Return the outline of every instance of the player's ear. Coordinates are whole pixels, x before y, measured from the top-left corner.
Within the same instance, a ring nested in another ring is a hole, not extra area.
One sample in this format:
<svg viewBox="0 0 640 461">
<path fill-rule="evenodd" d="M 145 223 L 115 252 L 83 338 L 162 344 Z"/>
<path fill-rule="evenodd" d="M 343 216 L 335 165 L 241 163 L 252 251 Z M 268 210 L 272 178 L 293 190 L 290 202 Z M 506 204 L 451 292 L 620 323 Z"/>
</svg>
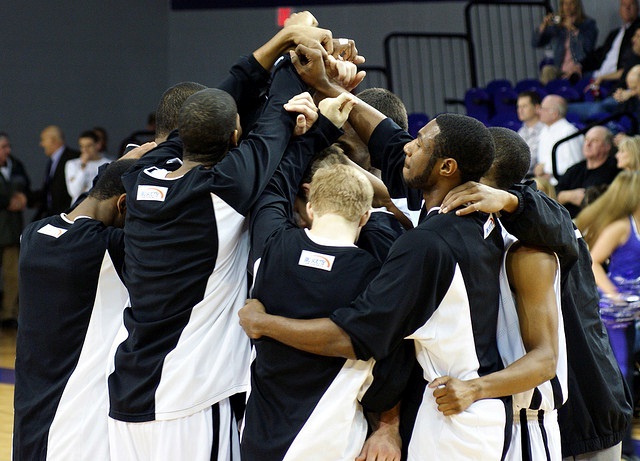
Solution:
<svg viewBox="0 0 640 461">
<path fill-rule="evenodd" d="M 117 209 L 120 214 L 124 216 L 126 213 L 126 194 L 121 194 L 118 198 L 116 204 Z"/>
<path fill-rule="evenodd" d="M 310 189 L 310 183 L 305 182 L 300 185 L 300 188 L 303 190 L 305 198 L 307 198 L 308 200 Z"/>
<path fill-rule="evenodd" d="M 451 176 L 458 171 L 457 161 L 452 158 L 444 158 L 441 162 L 439 170 L 442 176 Z"/>
<path fill-rule="evenodd" d="M 314 215 L 313 209 L 310 203 L 311 202 L 307 202 L 306 207 L 307 215 L 312 223 L 313 223 Z"/>
<path fill-rule="evenodd" d="M 363 227 L 368 221 L 371 215 L 371 211 L 369 210 L 367 210 L 361 217 L 359 223 L 359 228 Z"/>
<path fill-rule="evenodd" d="M 232 148 L 238 146 L 239 136 L 239 132 L 236 128 L 236 130 L 234 130 L 230 138 L 230 145 Z"/>
</svg>

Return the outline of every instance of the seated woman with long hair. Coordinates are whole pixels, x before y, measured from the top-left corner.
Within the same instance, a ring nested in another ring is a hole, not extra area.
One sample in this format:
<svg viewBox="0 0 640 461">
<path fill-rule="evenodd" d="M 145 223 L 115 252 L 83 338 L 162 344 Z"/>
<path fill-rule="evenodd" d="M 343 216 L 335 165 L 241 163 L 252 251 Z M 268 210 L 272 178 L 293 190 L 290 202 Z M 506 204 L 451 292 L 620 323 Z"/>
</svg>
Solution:
<svg viewBox="0 0 640 461">
<path fill-rule="evenodd" d="M 586 208 L 576 217 L 575 222 L 589 245 L 593 262 L 592 266 L 597 285 L 603 294 L 613 297 L 620 297 L 620 280 L 632 280 L 640 277 L 640 235 L 639 231 L 640 215 L 640 171 L 625 170 L 619 173 L 606 192 L 593 203 Z M 608 275 L 605 271 L 603 264 L 609 259 Z"/>
</svg>

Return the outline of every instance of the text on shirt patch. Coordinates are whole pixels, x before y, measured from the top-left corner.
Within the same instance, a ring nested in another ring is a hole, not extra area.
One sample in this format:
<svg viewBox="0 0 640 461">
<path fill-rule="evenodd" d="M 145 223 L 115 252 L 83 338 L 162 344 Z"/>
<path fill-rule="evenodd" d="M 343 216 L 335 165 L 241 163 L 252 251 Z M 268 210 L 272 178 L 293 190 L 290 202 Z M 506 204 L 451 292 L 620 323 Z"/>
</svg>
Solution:
<svg viewBox="0 0 640 461">
<path fill-rule="evenodd" d="M 168 189 L 167 187 L 144 185 L 139 185 L 137 190 L 137 194 L 136 199 L 142 201 L 165 201 L 166 195 Z"/>
<path fill-rule="evenodd" d="M 68 229 L 59 228 L 54 226 L 50 224 L 48 224 L 40 229 L 39 228 L 37 232 L 45 235 L 51 236 L 55 238 L 58 238 L 68 231 L 66 230 Z"/>
<path fill-rule="evenodd" d="M 495 219 L 492 213 L 491 215 L 490 213 L 489 217 L 483 226 L 484 232 L 484 239 L 485 239 L 489 236 L 491 232 L 496 226 Z"/>
<path fill-rule="evenodd" d="M 326 255 L 305 250 L 304 249 L 301 253 L 299 261 L 299 265 L 307 267 L 319 269 L 331 272 L 335 258 L 335 256 L 330 255 Z"/>
</svg>

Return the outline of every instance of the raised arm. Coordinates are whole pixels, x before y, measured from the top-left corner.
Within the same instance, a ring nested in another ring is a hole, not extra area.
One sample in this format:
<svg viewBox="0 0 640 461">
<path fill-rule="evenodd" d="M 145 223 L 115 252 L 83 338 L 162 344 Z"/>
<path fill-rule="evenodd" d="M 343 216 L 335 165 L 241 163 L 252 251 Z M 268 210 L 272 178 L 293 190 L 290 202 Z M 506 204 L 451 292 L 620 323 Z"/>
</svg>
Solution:
<svg viewBox="0 0 640 461">
<path fill-rule="evenodd" d="M 246 133 L 256 120 L 256 114 L 265 101 L 264 97 L 267 91 L 270 78 L 270 71 L 277 60 L 290 49 L 294 48 L 300 43 L 304 43 L 310 46 L 322 46 L 329 50 L 333 49 L 333 43 L 330 31 L 309 25 L 297 24 L 282 29 L 273 37 L 249 56 L 241 57 L 231 68 L 228 76 L 216 87 L 229 93 L 236 102 L 241 119 L 243 129 Z"/>
<path fill-rule="evenodd" d="M 293 133 L 297 117 L 286 111 L 284 105 L 294 96 L 307 90 L 306 86 L 298 77 L 289 60 L 285 59 L 276 69 L 271 86 L 268 102 L 261 116 L 253 129 L 237 148 L 232 149 L 212 170 L 215 178 L 212 183 L 216 193 L 240 213 L 246 215 L 266 186 L 278 165 Z"/>
<path fill-rule="evenodd" d="M 326 117 L 322 114 L 317 114 L 318 119 L 313 128 L 304 135 L 296 138 L 289 144 L 281 162 L 266 188 L 254 206 L 251 219 L 251 266 L 261 256 L 264 245 L 269 236 L 278 229 L 293 224 L 293 213 L 292 204 L 304 172 L 313 155 L 332 144 L 342 133 L 339 127 L 343 124 L 355 100 L 347 105 L 343 104 L 350 96 L 344 95 L 337 99 L 326 100 L 323 109 L 331 119 Z M 307 104 L 300 104 L 307 107 L 309 100 L 315 109 L 310 96 L 307 92 L 304 100 Z M 294 110 L 291 100 L 285 107 L 289 110 Z"/>
</svg>

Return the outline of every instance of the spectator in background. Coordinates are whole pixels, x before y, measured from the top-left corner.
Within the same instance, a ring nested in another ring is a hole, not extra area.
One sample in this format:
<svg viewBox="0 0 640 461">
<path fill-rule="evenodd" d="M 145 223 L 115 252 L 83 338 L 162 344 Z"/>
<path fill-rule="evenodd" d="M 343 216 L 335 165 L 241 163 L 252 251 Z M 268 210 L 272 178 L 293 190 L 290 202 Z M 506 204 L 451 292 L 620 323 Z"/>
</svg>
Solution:
<svg viewBox="0 0 640 461">
<path fill-rule="evenodd" d="M 593 71 L 592 75 L 595 80 L 595 83 L 599 84 L 605 80 L 617 80 L 621 78 L 623 70 L 627 67 L 630 60 L 633 59 L 632 44 L 632 38 L 637 29 L 640 27 L 640 20 L 638 17 L 638 0 L 620 0 L 619 14 L 622 22 L 622 26 L 611 31 L 607 36 L 603 44 L 588 54 L 583 63 L 583 71 Z"/>
<path fill-rule="evenodd" d="M 640 221 L 640 171 L 624 171 L 617 176 L 607 191 L 590 206 L 584 209 L 578 216 L 575 221 L 590 246 L 593 263 L 594 276 L 601 292 L 610 297 L 619 297 L 621 290 L 613 276 L 618 276 L 627 279 L 635 279 L 640 277 L 640 236 L 637 231 Z M 608 276 L 602 265 L 611 258 Z"/>
<path fill-rule="evenodd" d="M 617 163 L 617 168 L 625 170 L 640 170 L 640 136 L 636 136 L 630 137 L 626 136 L 618 143 L 618 150 L 615 156 Z"/>
<path fill-rule="evenodd" d="M 12 156 L 11 143 L 7 133 L 0 132 L 0 259 L 2 267 L 2 302 L 0 312 L 0 327 L 5 328 L 13 328 L 17 327 L 18 303 L 18 268 L 20 236 L 23 228 L 23 217 L 22 212 L 26 206 L 30 186 L 30 182 L 23 164 L 16 158 Z"/>
<path fill-rule="evenodd" d="M 588 188 L 611 183 L 618 173 L 615 156 L 611 155 L 613 147 L 613 135 L 606 127 L 596 126 L 587 131 L 582 151 L 584 156 L 583 160 L 569 168 L 564 175 L 560 178 L 556 187 L 558 202 L 567 208 L 572 218 L 576 216 L 580 210 L 585 196 L 585 190 Z"/>
<path fill-rule="evenodd" d="M 624 98 L 620 100 L 621 104 L 617 107 L 616 112 L 629 112 L 635 115 L 636 119 L 640 119 L 640 65 L 636 65 L 630 69 L 626 77 L 626 81 L 628 89 L 623 94 Z M 640 43 L 640 35 L 638 39 Z"/>
<path fill-rule="evenodd" d="M 580 78 L 582 71 L 582 62 L 595 47 L 597 39 L 598 31 L 595 21 L 585 15 L 581 0 L 560 0 L 560 14 L 547 14 L 538 28 L 534 29 L 533 46 L 539 48 L 550 45 L 553 51 L 553 65 L 545 65 L 541 70 L 540 80 L 545 84 L 549 81 L 558 78 Z"/>
<path fill-rule="evenodd" d="M 591 88 L 598 90 L 603 80 L 617 80 L 611 88 L 611 94 L 607 97 L 601 100 L 577 102 L 569 104 L 568 113 L 576 115 L 583 121 L 588 121 L 603 112 L 608 113 L 613 113 L 618 111 L 625 110 L 625 103 L 638 93 L 636 88 L 637 84 L 634 79 L 634 73 L 631 73 L 631 69 L 640 63 L 640 30 L 636 30 L 632 37 L 630 55 L 625 62 L 625 67 L 614 73 L 596 78 Z"/>
<path fill-rule="evenodd" d="M 518 94 L 517 105 L 517 110 L 518 118 L 523 124 L 517 133 L 521 136 L 530 148 L 531 155 L 530 166 L 526 176 L 533 176 L 535 166 L 538 162 L 538 147 L 540 138 L 540 134 L 544 126 L 540 119 L 540 111 L 541 99 L 538 93 L 534 91 L 525 91 Z"/>
<path fill-rule="evenodd" d="M 109 160 L 115 160 L 108 151 L 108 135 L 106 129 L 99 126 L 97 126 L 92 129 L 98 138 L 98 142 L 97 146 L 98 148 L 98 152 L 105 158 Z"/>
<path fill-rule="evenodd" d="M 38 208 L 34 216 L 34 221 L 66 211 L 71 206 L 71 198 L 67 189 L 65 177 L 65 164 L 69 160 L 79 157 L 80 153 L 66 146 L 63 132 L 59 127 L 52 125 L 45 128 L 40 134 L 40 145 L 48 159 L 45 169 L 45 177 L 41 189 L 33 193 L 29 206 Z"/>
<path fill-rule="evenodd" d="M 617 302 L 624 302 L 625 298 L 624 292 L 629 290 L 623 286 L 625 281 L 640 278 L 640 235 L 638 226 L 640 222 L 640 171 L 623 171 L 614 180 L 607 191 L 592 204 L 584 209 L 575 220 L 577 226 L 584 235 L 589 246 L 592 259 L 592 270 L 599 290 L 606 298 L 611 298 Z M 631 390 L 634 394 L 634 355 L 636 333 L 635 322 L 617 325 L 624 330 L 625 347 L 614 347 L 616 358 Z M 629 427 L 622 445 L 623 459 L 635 460 L 635 446 Z M 608 261 L 607 271 L 603 266 Z"/>
<path fill-rule="evenodd" d="M 79 137 L 78 142 L 80 149 L 80 157 L 68 161 L 65 166 L 65 177 L 67 190 L 71 198 L 71 203 L 74 203 L 83 193 L 88 192 L 92 185 L 93 179 L 97 175 L 99 166 L 110 162 L 99 153 L 99 139 L 94 130 L 88 130 L 81 133 Z"/>
<path fill-rule="evenodd" d="M 565 99 L 557 95 L 548 95 L 542 100 L 540 108 L 540 121 L 546 125 L 541 130 L 537 156 L 538 162 L 534 169 L 534 176 L 547 178 L 553 186 L 558 183 L 552 170 L 552 148 L 560 140 L 577 132 L 577 128 L 566 120 L 567 103 Z M 557 175 L 562 176 L 569 167 L 583 159 L 581 150 L 584 136 L 578 136 L 559 145 L 556 154 Z"/>
</svg>

